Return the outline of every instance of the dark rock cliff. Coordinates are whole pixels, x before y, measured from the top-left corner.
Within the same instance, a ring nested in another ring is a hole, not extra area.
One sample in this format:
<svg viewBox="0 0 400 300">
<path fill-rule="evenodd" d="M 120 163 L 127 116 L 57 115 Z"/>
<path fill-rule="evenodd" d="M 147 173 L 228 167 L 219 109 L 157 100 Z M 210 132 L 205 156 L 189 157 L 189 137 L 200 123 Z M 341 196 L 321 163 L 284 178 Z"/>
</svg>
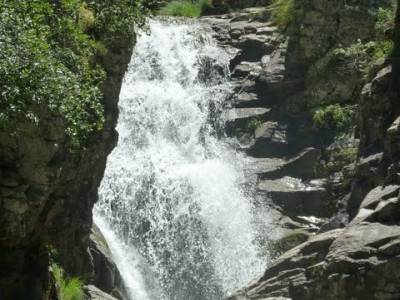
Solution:
<svg viewBox="0 0 400 300">
<path fill-rule="evenodd" d="M 51 252 L 57 253 L 57 259 L 69 276 L 77 276 L 87 283 L 92 283 L 109 292 L 114 288 L 106 286 L 111 283 L 103 284 L 94 272 L 99 253 L 89 253 L 89 238 L 92 225 L 92 208 L 97 199 L 97 190 L 103 175 L 107 156 L 116 144 L 117 138 L 115 127 L 118 115 L 118 100 L 122 79 L 130 59 L 134 43 L 129 39 L 122 41 L 113 36 L 115 46 L 108 49 L 107 54 L 97 59 L 107 73 L 101 89 L 103 94 L 102 102 L 105 114 L 105 123 L 102 130 L 90 135 L 87 148 L 70 152 L 69 140 L 65 133 L 65 125 L 59 115 L 50 112 L 43 106 L 38 127 L 31 123 L 19 124 L 17 133 L 11 127 L 0 132 L 0 189 L 1 193 L 0 210 L 0 299 L 52 299 L 56 297 L 52 287 L 52 278 L 49 271 Z"/>
</svg>

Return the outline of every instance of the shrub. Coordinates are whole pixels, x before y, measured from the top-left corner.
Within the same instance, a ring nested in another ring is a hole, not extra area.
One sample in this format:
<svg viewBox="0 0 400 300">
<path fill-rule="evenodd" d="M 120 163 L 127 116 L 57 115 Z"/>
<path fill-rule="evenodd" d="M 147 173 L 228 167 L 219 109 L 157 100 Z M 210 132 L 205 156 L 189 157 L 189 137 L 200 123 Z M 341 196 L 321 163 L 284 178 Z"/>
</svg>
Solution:
<svg viewBox="0 0 400 300">
<path fill-rule="evenodd" d="M 373 58 L 375 59 L 379 59 L 388 57 L 392 52 L 394 48 L 394 42 L 391 40 L 382 40 L 384 41 L 379 41 L 374 43 L 373 54 Z"/>
<path fill-rule="evenodd" d="M 253 131 L 257 129 L 262 125 L 262 121 L 258 118 L 251 118 L 246 124 L 245 128 L 249 131 Z"/>
<path fill-rule="evenodd" d="M 295 21 L 296 17 L 295 0 L 273 0 L 271 6 L 269 6 L 273 9 L 272 14 L 273 20 L 281 27 L 285 27 L 290 23 L 294 21 Z"/>
<path fill-rule="evenodd" d="M 397 1 L 392 0 L 390 5 L 387 7 L 379 7 L 377 14 L 377 19 L 375 25 L 375 29 L 376 35 L 374 43 L 374 47 L 373 56 L 376 59 L 384 58 L 389 56 L 392 53 L 394 45 L 393 41 L 389 37 L 387 33 L 393 29 L 395 20 L 395 14 L 397 7 Z"/>
<path fill-rule="evenodd" d="M 133 40 L 133 26 L 135 22 L 142 24 L 138 7 L 132 5 L 130 0 L 113 1 L 109 0 L 97 1 L 69 0 L 51 1 L 34 0 L 28 1 L 0 1 L 0 127 L 17 129 L 18 124 L 28 121 L 38 124 L 43 116 L 53 114 L 61 116 L 66 128 L 66 133 L 70 136 L 73 147 L 82 147 L 90 133 L 101 129 L 104 123 L 103 110 L 101 103 L 102 94 L 100 88 L 101 84 L 105 78 L 105 73 L 101 66 L 95 63 L 95 56 L 106 53 L 107 49 L 117 37 Z"/>
<path fill-rule="evenodd" d="M 356 161 L 358 153 L 358 148 L 353 146 L 348 147 L 336 148 L 331 150 L 329 154 L 329 160 L 326 162 L 322 162 L 318 165 L 316 169 L 316 173 L 318 176 L 325 177 L 337 172 L 341 171 L 344 167 Z"/>
<path fill-rule="evenodd" d="M 314 126 L 319 129 L 338 130 L 342 131 L 350 127 L 353 121 L 354 112 L 354 108 L 351 106 L 340 106 L 338 103 L 333 105 L 329 105 L 318 109 L 314 112 L 313 117 Z"/>
<path fill-rule="evenodd" d="M 160 15 L 176 16 L 191 17 L 197 17 L 201 16 L 206 9 L 212 6 L 212 0 L 199 0 L 195 1 L 187 0 L 176 0 L 169 3 L 158 11 Z"/>
<path fill-rule="evenodd" d="M 76 277 L 70 279 L 65 277 L 63 269 L 57 264 L 53 263 L 52 266 L 52 273 L 56 282 L 58 293 L 60 300 L 83 300 L 85 295 L 84 294 L 82 281 Z"/>
<path fill-rule="evenodd" d="M 89 30 L 94 28 L 96 20 L 94 15 L 93 11 L 88 8 L 85 2 L 80 6 L 78 14 L 79 19 L 79 23 L 83 31 L 86 32 Z"/>
<path fill-rule="evenodd" d="M 394 27 L 395 15 L 395 14 L 397 7 L 397 1 L 391 0 L 392 4 L 387 7 L 380 7 L 378 10 L 377 15 L 377 19 L 375 25 L 375 29 L 377 33 L 377 34 L 384 35 L 386 32 Z"/>
</svg>

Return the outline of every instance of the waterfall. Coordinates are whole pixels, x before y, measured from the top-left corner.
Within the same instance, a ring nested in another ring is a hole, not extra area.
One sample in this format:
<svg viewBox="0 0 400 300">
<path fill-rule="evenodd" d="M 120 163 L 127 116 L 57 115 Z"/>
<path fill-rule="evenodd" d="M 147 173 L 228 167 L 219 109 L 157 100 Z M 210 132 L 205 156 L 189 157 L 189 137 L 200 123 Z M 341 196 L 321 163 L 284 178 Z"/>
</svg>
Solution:
<svg viewBox="0 0 400 300">
<path fill-rule="evenodd" d="M 224 102 L 231 92 L 228 79 L 229 56 L 212 38 L 209 30 L 194 22 L 170 21 L 149 21 L 149 33 L 140 35 L 121 90 L 119 105 L 120 114 L 117 129 L 119 133 L 119 143 L 108 159 L 104 178 L 99 189 L 99 201 L 94 208 L 94 219 L 105 236 L 132 300 L 218 300 L 247 283 L 265 269 L 265 261 L 257 244 L 251 201 L 239 187 L 243 179 L 243 160 L 218 133 L 221 123 L 219 116 Z"/>
</svg>

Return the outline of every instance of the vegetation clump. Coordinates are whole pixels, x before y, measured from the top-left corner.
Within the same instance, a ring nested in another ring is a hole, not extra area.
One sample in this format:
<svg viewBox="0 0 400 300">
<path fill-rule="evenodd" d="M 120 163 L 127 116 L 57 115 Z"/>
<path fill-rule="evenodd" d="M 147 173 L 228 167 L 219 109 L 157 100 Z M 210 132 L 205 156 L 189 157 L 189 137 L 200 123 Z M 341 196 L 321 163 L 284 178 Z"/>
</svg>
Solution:
<svg viewBox="0 0 400 300">
<path fill-rule="evenodd" d="M 10 0 L 0 2 L 0 128 L 12 128 L 17 131 L 18 123 L 31 122 L 39 125 L 42 117 L 50 112 L 61 117 L 73 146 L 80 147 L 91 132 L 101 129 L 104 121 L 102 100 L 101 84 L 105 78 L 105 72 L 100 64 L 96 62 L 96 57 L 104 55 L 116 37 L 133 40 L 133 24 L 142 22 L 139 12 L 140 6 L 133 6 L 130 0 L 113 1 L 109 0 L 95 1 L 71 0 L 50 1 L 34 0 Z"/>
<path fill-rule="evenodd" d="M 204 12 L 212 6 L 212 0 L 176 0 L 171 2 L 170 2 L 159 10 L 159 15 L 172 16 L 193 17 L 197 17 L 201 16 Z"/>
<path fill-rule="evenodd" d="M 349 165 L 353 163 L 357 160 L 358 152 L 358 146 L 355 144 L 351 144 L 341 143 L 350 137 L 343 136 L 338 138 L 337 138 L 333 144 L 325 150 L 325 159 L 320 161 L 320 162 L 316 167 L 316 175 L 318 176 L 325 177 L 334 174 L 334 173 L 342 171 L 344 167 Z"/>
<path fill-rule="evenodd" d="M 374 47 L 374 58 L 376 59 L 388 57 L 393 51 L 394 43 L 391 39 L 391 34 L 390 34 L 394 27 L 395 13 L 397 9 L 397 1 L 392 1 L 391 5 L 385 8 L 379 7 L 377 15 L 377 20 L 375 25 L 376 39 Z"/>
<path fill-rule="evenodd" d="M 351 45 L 346 48 L 337 48 L 334 53 L 337 55 L 344 55 L 348 57 L 353 57 L 355 62 L 358 62 L 359 66 L 358 67 L 367 71 L 371 61 L 387 58 L 392 53 L 394 45 L 393 40 L 392 42 L 390 33 L 394 27 L 395 14 L 397 7 L 396 1 L 392 1 L 392 4 L 386 7 L 380 7 L 377 12 L 376 16 L 375 31 L 375 37 L 371 40 L 367 42 L 362 42 L 358 39 L 357 43 Z"/>
<path fill-rule="evenodd" d="M 62 300 L 83 300 L 85 296 L 83 288 L 83 283 L 78 277 L 68 278 L 65 276 L 64 271 L 58 264 L 53 263 L 51 267 L 53 276 L 55 280 L 59 299 Z"/>
<path fill-rule="evenodd" d="M 270 6 L 273 11 L 272 12 L 272 16 L 273 20 L 277 23 L 277 25 L 283 28 L 284 28 L 290 23 L 296 20 L 297 14 L 295 4 L 295 0 L 273 0 L 271 6 Z"/>
<path fill-rule="evenodd" d="M 342 106 L 338 104 L 333 104 L 323 107 L 316 110 L 313 115 L 313 119 L 314 127 L 320 129 L 335 130 L 339 130 L 339 131 L 348 129 L 351 126 L 354 114 L 354 106 Z"/>
<path fill-rule="evenodd" d="M 260 127 L 261 127 L 262 123 L 263 122 L 259 119 L 261 118 L 253 117 L 246 123 L 245 127 L 247 131 L 254 131 Z"/>
</svg>

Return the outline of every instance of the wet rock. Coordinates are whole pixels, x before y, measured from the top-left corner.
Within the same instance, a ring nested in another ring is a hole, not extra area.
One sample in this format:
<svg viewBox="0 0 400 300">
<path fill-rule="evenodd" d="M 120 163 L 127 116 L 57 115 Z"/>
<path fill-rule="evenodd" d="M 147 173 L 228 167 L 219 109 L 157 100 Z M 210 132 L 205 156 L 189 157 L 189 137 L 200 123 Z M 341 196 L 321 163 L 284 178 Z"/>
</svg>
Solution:
<svg viewBox="0 0 400 300">
<path fill-rule="evenodd" d="M 248 119 L 250 118 L 262 116 L 266 114 L 270 111 L 270 109 L 261 107 L 257 107 L 259 108 L 241 108 L 233 109 L 226 111 L 224 119 L 228 121 L 233 121 L 239 119 Z"/>
<path fill-rule="evenodd" d="M 85 287 L 86 292 L 87 300 L 118 300 L 118 299 L 102 291 L 96 287 L 92 285 L 89 285 Z"/>
<path fill-rule="evenodd" d="M 242 92 L 234 96 L 233 105 L 236 108 L 243 108 L 256 107 L 260 107 L 261 103 L 260 99 L 256 93 L 250 93 Z"/>
<path fill-rule="evenodd" d="M 277 257 L 281 255 L 285 252 L 299 245 L 308 240 L 311 235 L 313 234 L 306 229 L 291 229 L 293 230 L 288 230 L 288 232 L 284 234 L 283 233 L 283 237 L 277 240 L 272 243 L 270 243 L 269 248 L 270 255 L 274 257 Z"/>
<path fill-rule="evenodd" d="M 240 80 L 233 80 L 231 81 L 231 85 L 233 89 L 234 92 L 239 94 L 243 92 L 248 93 L 254 93 L 256 92 L 255 87 L 255 81 L 246 79 L 242 80 L 238 79 Z M 258 98 L 258 93 L 257 96 Z"/>
<path fill-rule="evenodd" d="M 256 78 L 260 72 L 261 71 L 261 67 L 258 63 L 242 62 L 234 68 L 234 69 L 231 76 L 234 78 Z"/>
<path fill-rule="evenodd" d="M 320 150 L 313 148 L 307 148 L 295 157 L 289 160 L 283 165 L 278 169 L 263 173 L 261 177 L 265 179 L 274 179 L 282 177 L 288 175 L 305 179 L 309 178 L 313 178 L 315 173 L 314 171 L 316 164 L 319 159 L 320 155 Z"/>
<path fill-rule="evenodd" d="M 322 299 L 332 300 L 343 299 L 396 299 L 400 296 L 399 275 L 397 271 L 400 265 L 400 260 L 398 256 L 400 252 L 400 228 L 396 226 L 388 226 L 377 223 L 362 223 L 343 229 L 338 229 L 323 233 L 311 238 L 306 242 L 290 250 L 277 259 L 258 281 L 240 291 L 229 299 L 262 299 L 273 296 L 288 297 L 295 300 Z M 360 281 L 360 276 L 365 279 Z"/>
<path fill-rule="evenodd" d="M 275 158 L 261 158 L 247 157 L 246 159 L 246 163 L 244 168 L 244 172 L 245 178 L 251 179 L 252 180 L 247 180 L 255 183 L 258 179 L 261 174 L 275 170 L 282 166 L 285 162 L 283 159 Z"/>
<path fill-rule="evenodd" d="M 284 178 L 273 180 L 262 180 L 258 185 L 258 192 L 264 194 L 271 199 L 273 203 L 277 205 L 282 209 L 284 214 L 290 216 L 305 216 L 328 217 L 332 216 L 332 197 L 327 192 L 322 181 L 313 181 L 309 183 L 304 183 L 299 179 L 288 177 L 282 177 Z"/>
<path fill-rule="evenodd" d="M 383 153 L 377 153 L 366 157 L 362 157 L 356 167 L 354 178 L 355 178 L 352 184 L 351 194 L 347 204 L 347 211 L 352 219 L 357 213 L 359 206 L 368 192 L 379 184 L 381 177 L 382 170 L 381 169 L 381 165 L 383 158 Z"/>
<path fill-rule="evenodd" d="M 233 131 L 238 128 L 242 128 L 246 130 L 250 129 L 248 124 L 253 120 L 257 120 L 266 118 L 271 109 L 260 107 L 256 107 L 254 108 L 243 108 L 229 109 L 225 111 L 223 117 L 226 122 L 226 129 L 228 133 L 232 134 Z"/>
<path fill-rule="evenodd" d="M 275 46 L 269 42 L 272 41 L 267 36 L 254 34 L 241 35 L 238 41 L 233 43 L 233 46 L 242 50 L 242 59 L 246 61 L 259 61 L 265 54 L 270 54 L 275 50 Z M 256 32 L 256 28 L 254 31 Z"/>
<path fill-rule="evenodd" d="M 265 26 L 257 28 L 256 33 L 258 35 L 271 35 L 276 32 L 278 32 L 278 28 L 275 26 Z"/>
<path fill-rule="evenodd" d="M 262 124 L 255 130 L 254 137 L 255 141 L 253 145 L 248 152 L 251 156 L 258 157 L 280 157 L 288 155 L 289 151 L 289 144 L 287 138 L 287 129 L 276 122 L 269 121 Z"/>
<path fill-rule="evenodd" d="M 94 274 L 93 283 L 96 287 L 109 294 L 114 296 L 121 295 L 125 295 L 125 288 L 120 274 L 117 267 L 113 261 L 111 252 L 105 239 L 103 235 L 97 225 L 93 224 L 90 236 L 89 249 L 92 257 L 94 270 Z"/>
<path fill-rule="evenodd" d="M 400 207 L 399 196 L 400 186 L 396 185 L 389 185 L 384 187 L 383 186 L 379 186 L 371 190 L 364 199 L 356 216 L 352 221 L 351 224 L 356 224 L 364 221 L 375 222 L 379 222 L 389 224 L 396 223 L 400 214 Z"/>
</svg>

